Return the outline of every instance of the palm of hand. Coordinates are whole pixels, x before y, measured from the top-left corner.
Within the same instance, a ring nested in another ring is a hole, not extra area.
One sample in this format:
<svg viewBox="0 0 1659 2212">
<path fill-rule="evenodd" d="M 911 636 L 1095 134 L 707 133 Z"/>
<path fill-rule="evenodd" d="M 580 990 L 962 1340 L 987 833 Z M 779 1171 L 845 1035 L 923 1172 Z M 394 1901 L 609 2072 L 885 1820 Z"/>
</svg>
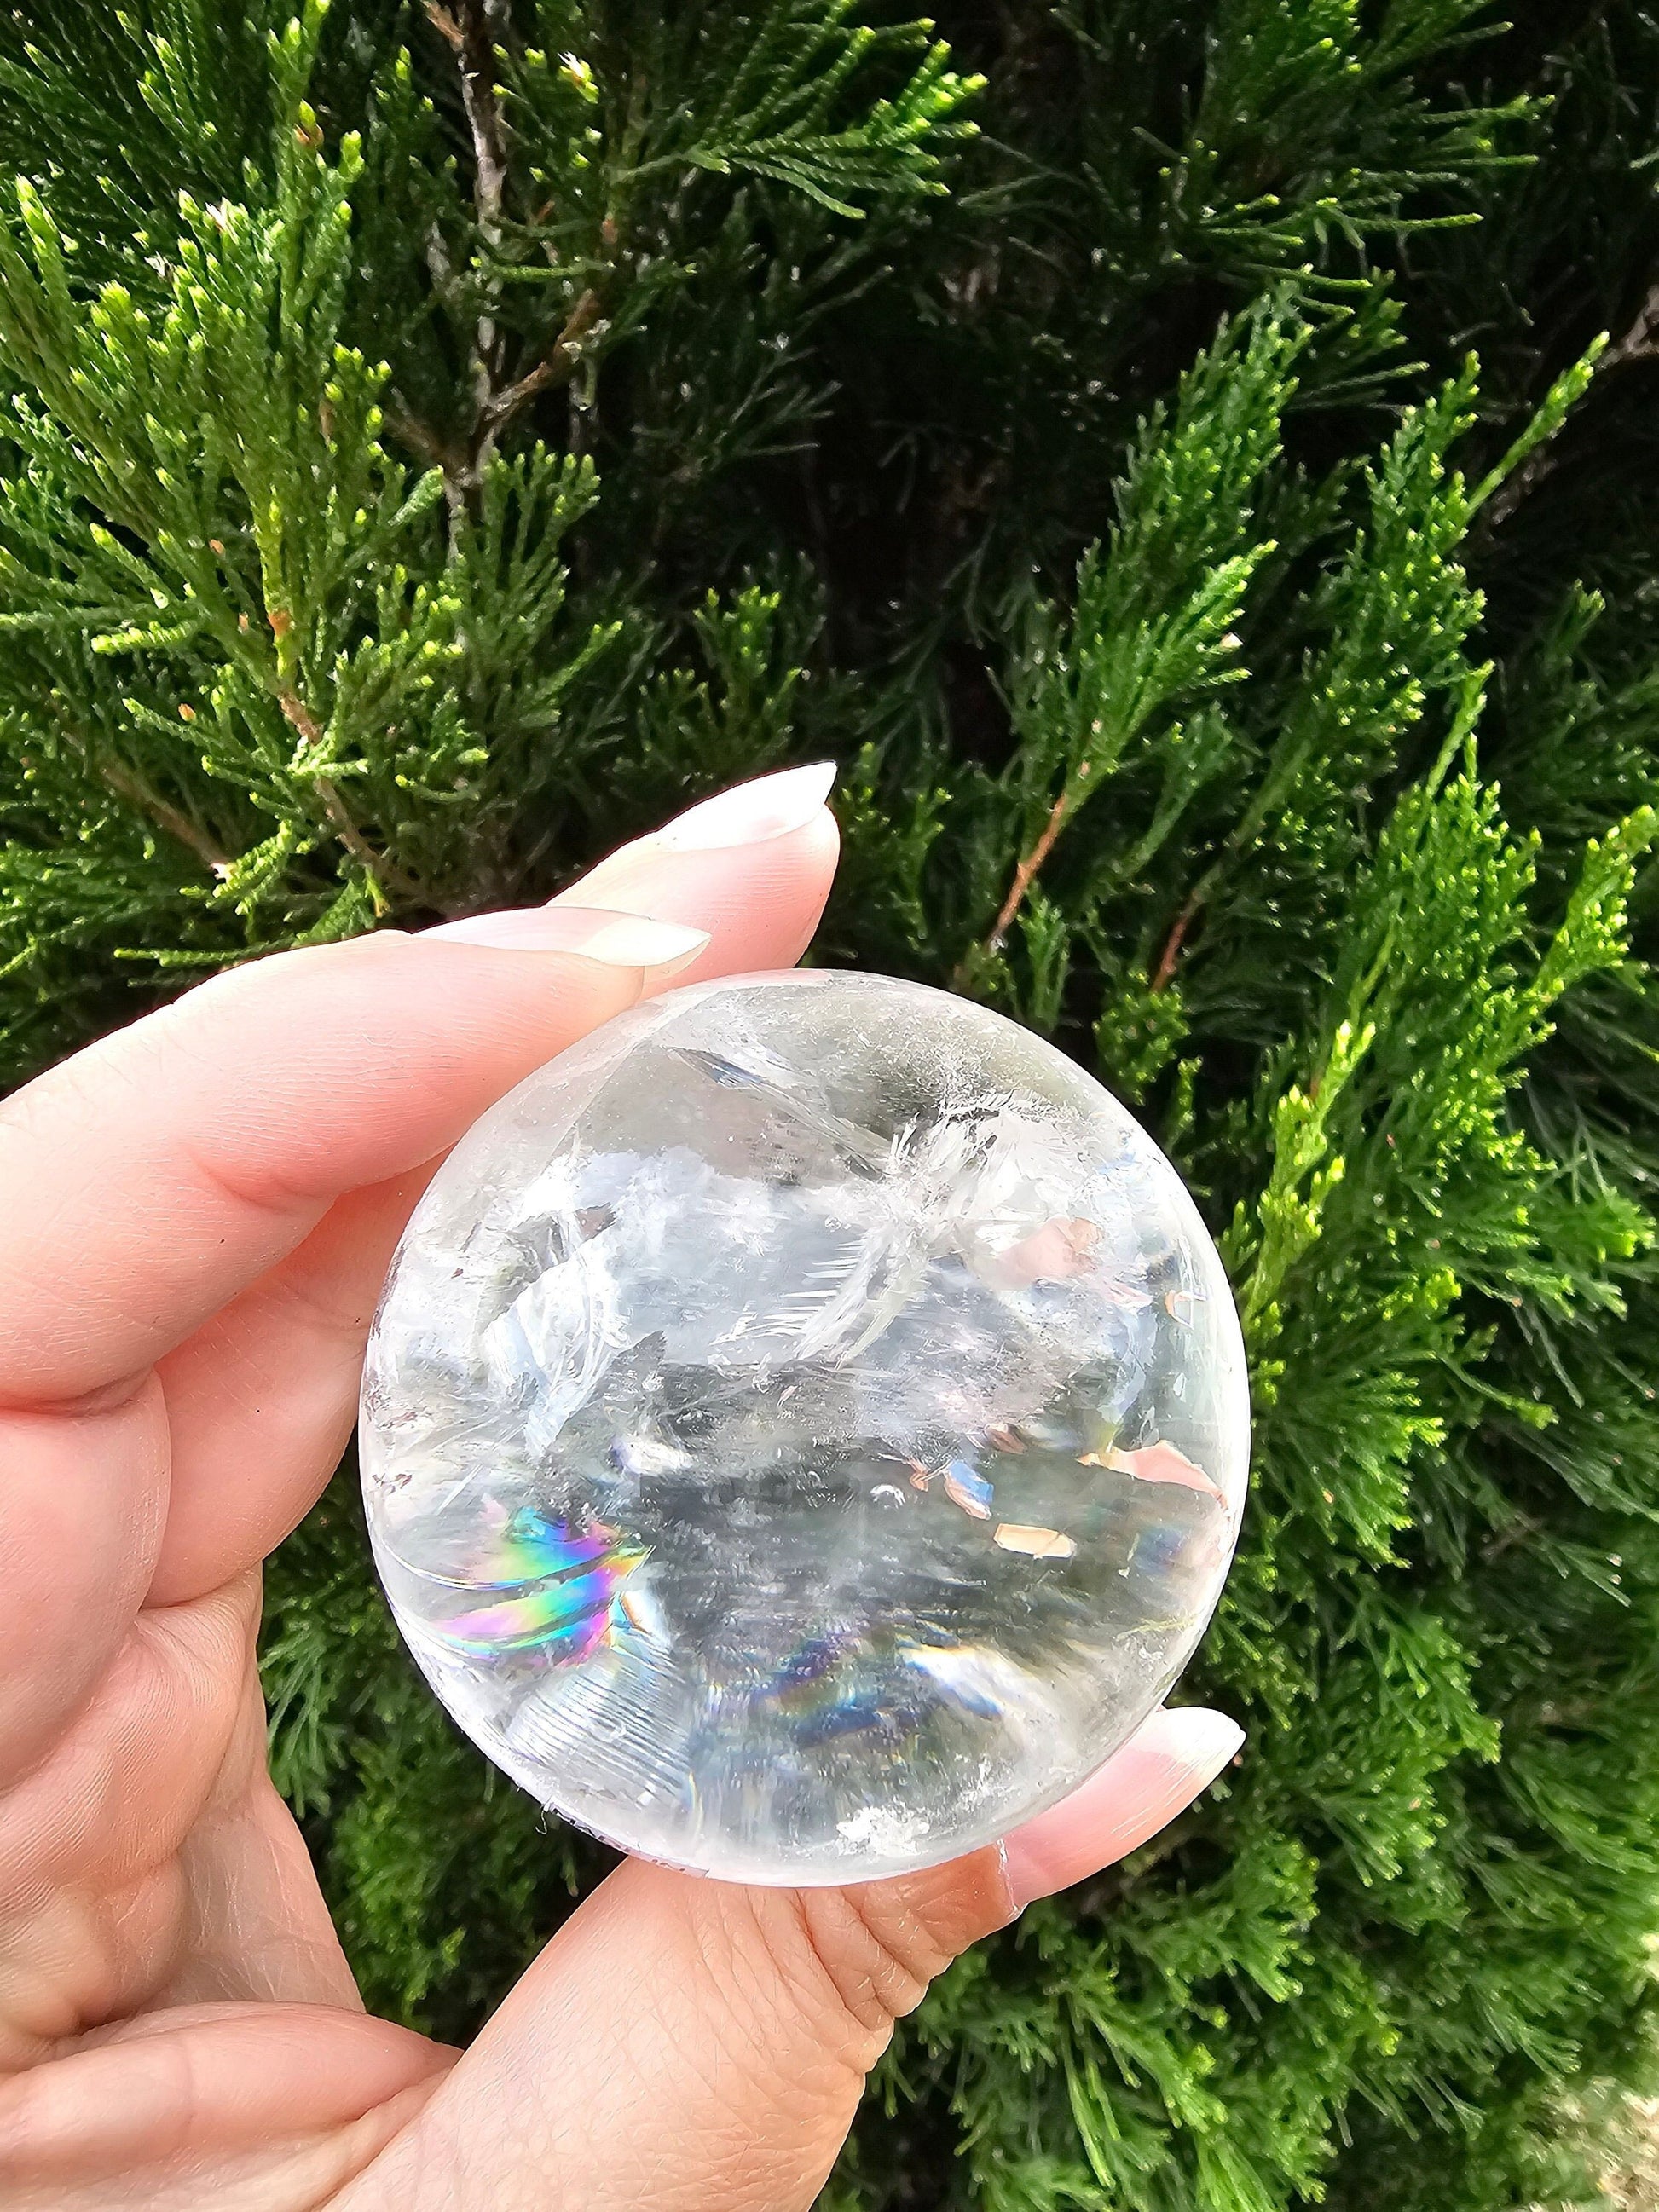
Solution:
<svg viewBox="0 0 1659 2212">
<path fill-rule="evenodd" d="M 611 908 L 708 931 L 695 974 L 792 963 L 812 931 L 834 864 L 834 827 L 798 774 L 751 786 L 686 817 L 703 832 L 625 848 L 563 901 L 475 936 L 382 937 L 270 960 L 213 983 L 29 1085 L 0 1118 L 0 1432 L 7 1468 L 0 1516 L 0 2196 L 27 2212 L 135 2205 L 282 2212 L 329 2204 L 540 2205 L 557 2176 L 590 2207 L 808 2206 L 850 2121 L 866 2071 L 933 1972 L 1031 1894 L 1129 1849 L 1207 1782 L 1237 1734 L 1177 1745 L 1165 1716 L 1108 1769 L 1111 1818 L 1048 1816 L 1030 1832 L 1023 1884 L 995 1851 L 907 1881 L 824 1893 L 749 1892 L 627 1864 L 568 1922 L 465 2057 L 364 2013 L 296 1826 L 269 1780 L 256 1654 L 260 1560 L 315 1501 L 350 1431 L 367 1322 L 395 1239 L 437 1156 L 512 1082 L 663 979 L 646 938 L 618 938 Z"/>
</svg>

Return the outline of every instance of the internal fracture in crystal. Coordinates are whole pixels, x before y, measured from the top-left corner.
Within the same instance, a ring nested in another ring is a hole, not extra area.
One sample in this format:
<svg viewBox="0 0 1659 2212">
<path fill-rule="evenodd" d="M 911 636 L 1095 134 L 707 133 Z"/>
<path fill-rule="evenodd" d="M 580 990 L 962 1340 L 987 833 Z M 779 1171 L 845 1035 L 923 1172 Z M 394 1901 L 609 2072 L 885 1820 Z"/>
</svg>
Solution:
<svg viewBox="0 0 1659 2212">
<path fill-rule="evenodd" d="M 1043 1041 L 968 1001 L 884 978 L 800 972 L 689 988 L 626 1014 L 521 1084 L 471 1132 L 433 1181 L 401 1243 L 374 1327 L 364 1382 L 362 1455 L 370 1534 L 395 1616 L 437 1695 L 480 1747 L 546 1806 L 623 1848 L 726 1878 L 817 1884 L 941 1862 L 990 1840 L 1085 1780 L 1165 1694 L 1219 1595 L 1244 1500 L 1249 1426 L 1243 1344 L 1223 1268 L 1190 1198 L 1164 1156 L 1112 1097 Z"/>
</svg>

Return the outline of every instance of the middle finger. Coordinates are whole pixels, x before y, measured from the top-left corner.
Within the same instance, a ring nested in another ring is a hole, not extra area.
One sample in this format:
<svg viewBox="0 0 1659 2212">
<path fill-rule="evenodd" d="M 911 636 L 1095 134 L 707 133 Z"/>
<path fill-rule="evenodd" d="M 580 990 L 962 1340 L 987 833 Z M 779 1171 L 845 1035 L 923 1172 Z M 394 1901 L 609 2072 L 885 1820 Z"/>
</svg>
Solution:
<svg viewBox="0 0 1659 2212">
<path fill-rule="evenodd" d="M 149 1601 L 173 1604 L 216 1587 L 272 1548 L 303 1517 L 326 1483 L 352 1431 L 368 1326 L 397 1241 L 437 1162 L 386 1184 L 355 1193 L 335 1206 L 301 1245 L 198 1330 L 160 1364 L 172 1426 L 172 1480 L 167 1522 Z M 748 809 L 759 834 L 741 843 L 672 842 L 678 826 L 616 854 L 555 904 L 623 908 L 710 929 L 711 944 L 675 981 L 794 964 L 815 929 L 835 867 L 837 834 L 814 785 L 805 822 Z M 727 794 L 684 820 L 714 815 L 713 837 L 738 827 L 717 811 L 793 781 L 782 775 Z M 250 1455 L 257 1455 L 260 1480 L 235 1499 L 227 1494 Z M 526 950 L 535 927 L 533 909 L 525 921 Z"/>
</svg>

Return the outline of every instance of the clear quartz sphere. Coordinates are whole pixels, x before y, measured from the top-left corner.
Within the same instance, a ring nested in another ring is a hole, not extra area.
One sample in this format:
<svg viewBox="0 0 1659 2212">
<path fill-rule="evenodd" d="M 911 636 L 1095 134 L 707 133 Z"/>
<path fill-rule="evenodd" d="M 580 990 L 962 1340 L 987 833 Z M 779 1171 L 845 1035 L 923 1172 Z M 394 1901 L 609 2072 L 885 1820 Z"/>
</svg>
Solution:
<svg viewBox="0 0 1659 2212">
<path fill-rule="evenodd" d="M 532 1075 L 477 1123 L 437 1174 L 402 1238 L 374 1324 L 362 1390 L 362 1462 L 373 1549 L 398 1624 L 440 1699 L 486 1753 L 547 1808 L 626 1850 L 734 1881 L 821 1884 L 927 1866 L 985 1844 L 1071 1791 L 1121 1745 L 1175 1681 L 1214 1607 L 1234 1547 L 1246 1482 L 1249 1419 L 1242 1334 L 1219 1258 L 1176 1170 L 1123 1107 L 1054 1047 L 973 1002 L 882 976 L 808 972 L 753 975 L 673 991 L 625 1014 Z"/>
</svg>

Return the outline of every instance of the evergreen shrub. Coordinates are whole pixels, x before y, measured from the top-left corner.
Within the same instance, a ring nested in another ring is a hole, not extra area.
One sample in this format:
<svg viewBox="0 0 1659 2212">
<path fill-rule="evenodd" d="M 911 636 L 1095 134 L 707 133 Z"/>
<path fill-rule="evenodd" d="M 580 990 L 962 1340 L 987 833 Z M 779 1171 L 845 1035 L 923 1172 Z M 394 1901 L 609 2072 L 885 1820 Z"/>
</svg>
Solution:
<svg viewBox="0 0 1659 2212">
<path fill-rule="evenodd" d="M 21 0 L 1 20 L 0 587 L 0 1054 L 9 1081 L 204 971 L 272 949 L 546 896 L 599 853 L 717 785 L 799 759 L 836 758 L 847 860 L 816 957 L 952 984 L 1051 1036 L 1127 1099 L 1176 1156 L 1222 1240 L 1250 1337 L 1257 1423 L 1254 1503 L 1229 1593 L 1188 1687 L 1248 1724 L 1248 1752 L 1200 1808 L 1123 1868 L 1044 1905 L 948 1973 L 893 2048 L 826 2201 L 837 2212 L 1271 2212 L 1320 2198 L 1346 2212 L 1479 2212 L 1589 2201 L 1556 2127 L 1562 2095 L 1627 2068 L 1641 2045 L 1656 1903 L 1659 1067 L 1654 801 L 1659 798 L 1659 17 L 1636 0 L 966 0 L 932 26 L 875 0 Z M 370 2002 L 452 2036 L 473 2026 L 604 1860 L 487 1771 L 415 1679 L 372 1585 L 349 1471 L 271 1566 L 265 1651 L 276 1774 L 305 1826 Z"/>
</svg>

